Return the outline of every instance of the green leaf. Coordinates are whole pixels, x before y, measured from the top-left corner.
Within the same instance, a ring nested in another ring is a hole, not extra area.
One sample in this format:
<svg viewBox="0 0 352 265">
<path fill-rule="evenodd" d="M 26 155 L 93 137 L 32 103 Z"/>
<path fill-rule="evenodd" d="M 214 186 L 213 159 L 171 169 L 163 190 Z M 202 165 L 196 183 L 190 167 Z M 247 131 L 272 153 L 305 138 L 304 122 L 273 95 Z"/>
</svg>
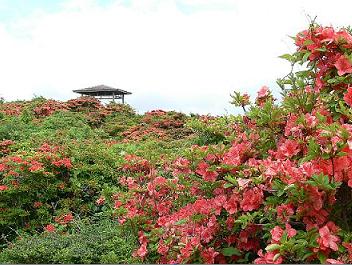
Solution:
<svg viewBox="0 0 352 265">
<path fill-rule="evenodd" d="M 304 41 L 303 44 L 306 45 L 310 45 L 314 43 L 311 39 L 308 39 Z"/>
<path fill-rule="evenodd" d="M 226 247 L 228 248 L 223 248 L 222 251 L 221 251 L 224 256 L 231 256 L 235 255 L 237 256 L 241 256 L 242 254 L 237 248 L 231 247 Z"/>
<path fill-rule="evenodd" d="M 319 189 L 327 190 L 331 190 L 335 189 L 335 185 L 332 185 L 335 183 L 330 183 L 329 177 L 326 175 L 321 174 L 319 175 L 315 175 L 311 178 L 312 179 L 305 182 L 314 186 L 321 188 Z"/>
<path fill-rule="evenodd" d="M 176 222 L 175 221 L 175 225 L 181 225 L 186 223 L 187 221 L 187 219 L 182 219 L 180 220 Z"/>
<path fill-rule="evenodd" d="M 305 86 L 305 82 L 301 79 L 297 79 L 297 85 L 302 88 L 306 87 Z"/>
<path fill-rule="evenodd" d="M 229 183 L 225 183 L 224 186 L 224 188 L 229 188 L 235 186 L 233 184 Z"/>
<path fill-rule="evenodd" d="M 318 51 L 325 52 L 328 50 L 324 47 L 320 48 L 316 48 L 315 51 Z"/>
<path fill-rule="evenodd" d="M 313 252 L 309 252 L 305 254 L 302 258 L 303 261 L 307 259 L 309 257 L 314 254 Z"/>
<path fill-rule="evenodd" d="M 230 175 L 226 175 L 228 176 L 225 176 L 225 179 L 231 183 L 235 185 L 237 185 L 237 180 L 231 176 Z"/>
<path fill-rule="evenodd" d="M 328 84 L 332 84 L 337 82 L 338 81 L 334 78 L 330 78 L 332 79 L 328 79 L 327 82 Z"/>
<path fill-rule="evenodd" d="M 342 157 L 347 155 L 347 153 L 342 151 L 340 153 L 339 151 L 336 155 L 339 157 Z"/>
<path fill-rule="evenodd" d="M 290 54 L 284 54 L 278 57 L 286 60 L 290 62 L 293 62 L 295 58 Z"/>
<path fill-rule="evenodd" d="M 324 254 L 320 252 L 319 251 L 317 255 L 318 257 L 318 258 L 321 263 L 321 264 L 325 264 L 326 262 L 326 258 Z"/>
<path fill-rule="evenodd" d="M 304 62 L 306 62 L 308 58 L 311 54 L 311 52 L 306 52 L 303 57 L 302 60 Z"/>
<path fill-rule="evenodd" d="M 281 246 L 278 244 L 272 244 L 268 245 L 265 249 L 267 251 L 273 251 L 279 249 Z"/>
</svg>

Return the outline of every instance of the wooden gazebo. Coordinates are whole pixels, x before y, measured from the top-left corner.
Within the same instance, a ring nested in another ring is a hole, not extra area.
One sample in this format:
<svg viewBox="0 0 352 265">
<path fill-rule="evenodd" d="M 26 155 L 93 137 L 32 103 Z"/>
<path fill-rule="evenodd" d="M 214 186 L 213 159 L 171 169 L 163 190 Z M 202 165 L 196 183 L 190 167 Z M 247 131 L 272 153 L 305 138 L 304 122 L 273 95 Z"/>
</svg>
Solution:
<svg viewBox="0 0 352 265">
<path fill-rule="evenodd" d="M 81 94 L 83 96 L 91 96 L 100 99 L 110 99 L 114 101 L 116 100 L 114 99 L 121 99 L 123 104 L 124 104 L 124 96 L 132 94 L 132 93 L 127 91 L 115 88 L 110 87 L 105 85 L 97 85 L 99 86 L 90 87 L 82 89 L 73 90 L 73 92 Z"/>
</svg>

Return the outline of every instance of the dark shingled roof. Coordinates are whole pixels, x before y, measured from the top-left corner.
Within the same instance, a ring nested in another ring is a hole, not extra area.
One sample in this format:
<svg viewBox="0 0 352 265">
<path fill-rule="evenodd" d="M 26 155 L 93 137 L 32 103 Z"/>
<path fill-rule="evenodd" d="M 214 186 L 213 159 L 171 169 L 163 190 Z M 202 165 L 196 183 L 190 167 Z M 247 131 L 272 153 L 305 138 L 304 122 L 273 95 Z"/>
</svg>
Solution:
<svg viewBox="0 0 352 265">
<path fill-rule="evenodd" d="M 113 95 L 111 94 L 120 95 L 125 95 L 132 94 L 132 93 L 127 91 L 115 88 L 110 87 L 105 85 L 97 85 L 99 86 L 95 86 L 82 89 L 73 90 L 73 92 L 89 95 L 94 94 L 108 94 Z"/>
</svg>

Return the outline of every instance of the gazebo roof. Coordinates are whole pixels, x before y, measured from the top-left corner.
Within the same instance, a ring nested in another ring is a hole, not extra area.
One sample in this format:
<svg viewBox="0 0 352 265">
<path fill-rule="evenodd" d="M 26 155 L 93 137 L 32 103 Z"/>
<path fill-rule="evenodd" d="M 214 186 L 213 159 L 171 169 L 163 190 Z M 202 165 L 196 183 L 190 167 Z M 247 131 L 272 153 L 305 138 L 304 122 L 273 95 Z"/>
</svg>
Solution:
<svg viewBox="0 0 352 265">
<path fill-rule="evenodd" d="M 132 94 L 132 93 L 127 91 L 115 88 L 110 87 L 105 85 L 97 85 L 99 86 L 95 86 L 82 89 L 73 90 L 73 92 L 77 92 L 76 93 L 89 95 L 93 94 L 98 95 L 96 94 L 101 94 L 108 95 L 106 94 L 115 95 L 125 95 Z"/>
</svg>

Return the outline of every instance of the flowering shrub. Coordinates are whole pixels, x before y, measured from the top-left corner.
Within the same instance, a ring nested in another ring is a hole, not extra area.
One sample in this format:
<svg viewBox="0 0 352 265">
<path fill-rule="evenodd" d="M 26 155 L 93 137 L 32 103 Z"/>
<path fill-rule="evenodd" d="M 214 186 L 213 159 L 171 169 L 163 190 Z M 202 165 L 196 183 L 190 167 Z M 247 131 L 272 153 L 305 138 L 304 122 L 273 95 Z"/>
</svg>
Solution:
<svg viewBox="0 0 352 265">
<path fill-rule="evenodd" d="M 17 116 L 21 114 L 23 106 L 24 105 L 20 103 L 22 102 L 11 102 L 9 103 L 2 103 L 0 106 L 0 112 L 3 114 L 8 115 L 12 115 Z"/>
<path fill-rule="evenodd" d="M 183 114 L 172 111 L 167 112 L 162 110 L 153 110 L 155 111 L 146 112 L 145 114 L 139 123 L 129 128 L 122 133 L 122 135 L 124 138 L 123 142 L 127 142 L 130 140 L 134 141 L 138 141 L 143 140 L 149 138 L 154 138 L 166 140 L 172 140 L 177 139 L 184 138 L 192 134 L 192 132 L 184 126 L 187 120 L 187 116 Z"/>
<path fill-rule="evenodd" d="M 68 108 L 66 104 L 64 103 L 53 100 L 48 100 L 39 105 L 34 108 L 33 111 L 37 117 L 44 117 L 52 115 L 55 111 L 62 110 L 67 110 Z"/>
<path fill-rule="evenodd" d="M 129 175 L 119 181 L 126 189 L 113 195 L 115 212 L 119 222 L 127 226 L 132 225 L 138 231 L 140 247 L 133 253 L 143 261 L 167 263 L 294 263 L 299 262 L 352 263 L 351 248 L 351 199 L 352 175 L 349 170 L 352 162 L 352 133 L 351 118 L 352 90 L 350 86 L 352 79 L 352 36 L 347 29 L 338 30 L 313 24 L 308 29 L 298 34 L 295 39 L 297 52 L 281 56 L 292 64 L 292 72 L 277 82 L 283 89 L 284 98 L 278 105 L 266 85 L 260 89 L 254 103 L 250 103 L 248 95 L 234 94 L 233 103 L 246 111 L 243 117 L 234 121 L 230 134 L 223 133 L 223 144 L 208 146 L 194 146 L 182 157 L 163 167 L 155 168 L 142 160 L 132 166 L 129 159 L 122 168 Z"/>
<path fill-rule="evenodd" d="M 3 156 L 8 154 L 9 152 L 10 154 L 10 145 L 11 147 L 14 143 L 14 141 L 10 140 L 4 140 L 0 142 L 0 155 Z"/>
<path fill-rule="evenodd" d="M 8 232 L 9 226 L 13 228 L 36 228 L 41 226 L 50 222 L 55 211 L 61 196 L 65 196 L 66 193 L 65 188 L 69 182 L 70 171 L 72 166 L 70 159 L 64 156 L 60 153 L 59 148 L 44 144 L 39 148 L 30 154 L 25 152 L 10 154 L 0 159 L 0 190 L 1 194 L 0 199 L 0 225 L 2 232 Z"/>
<path fill-rule="evenodd" d="M 214 144 L 226 141 L 233 135 L 234 128 L 236 117 L 215 117 L 208 115 L 198 116 L 194 117 L 187 121 L 186 126 L 188 128 L 195 132 L 198 138 L 197 140 L 197 144 L 204 145 L 210 144 Z"/>
</svg>

